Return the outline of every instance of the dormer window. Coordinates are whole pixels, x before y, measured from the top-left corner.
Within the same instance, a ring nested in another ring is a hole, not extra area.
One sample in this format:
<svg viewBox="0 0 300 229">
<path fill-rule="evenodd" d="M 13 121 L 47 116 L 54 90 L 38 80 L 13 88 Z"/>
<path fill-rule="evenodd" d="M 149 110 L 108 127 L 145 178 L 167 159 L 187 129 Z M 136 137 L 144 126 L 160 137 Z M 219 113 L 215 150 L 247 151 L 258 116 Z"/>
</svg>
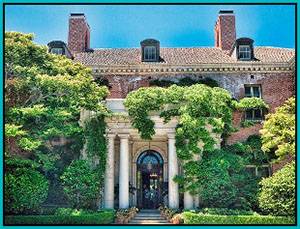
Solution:
<svg viewBox="0 0 300 229">
<path fill-rule="evenodd" d="M 68 58 L 72 59 L 73 57 L 71 53 L 66 45 L 63 41 L 55 40 L 57 41 L 52 41 L 47 44 L 48 46 L 48 52 L 53 54 L 60 55 L 64 55 Z"/>
<path fill-rule="evenodd" d="M 236 60 L 246 61 L 253 60 L 255 59 L 254 54 L 254 50 L 253 45 L 254 41 L 252 39 L 243 37 L 245 38 L 240 38 L 236 40 L 235 44 L 232 50 L 232 54 L 231 55 L 236 57 L 238 59 Z"/>
<path fill-rule="evenodd" d="M 143 40 L 140 44 L 141 44 L 141 56 L 142 62 L 158 62 L 160 59 L 160 45 L 159 41 L 158 41 L 154 39 L 145 39 L 147 40 Z"/>
<path fill-rule="evenodd" d="M 51 48 L 51 51 L 49 51 L 53 54 L 62 55 L 63 53 L 63 49 L 61 48 Z"/>
<path fill-rule="evenodd" d="M 250 60 L 251 58 L 251 50 L 249 45 L 241 45 L 240 44 L 238 53 L 239 55 L 239 59 L 244 60 Z"/>
<path fill-rule="evenodd" d="M 153 61 L 157 60 L 156 51 L 156 47 L 154 46 L 145 46 L 144 49 L 144 60 L 147 61 Z"/>
</svg>

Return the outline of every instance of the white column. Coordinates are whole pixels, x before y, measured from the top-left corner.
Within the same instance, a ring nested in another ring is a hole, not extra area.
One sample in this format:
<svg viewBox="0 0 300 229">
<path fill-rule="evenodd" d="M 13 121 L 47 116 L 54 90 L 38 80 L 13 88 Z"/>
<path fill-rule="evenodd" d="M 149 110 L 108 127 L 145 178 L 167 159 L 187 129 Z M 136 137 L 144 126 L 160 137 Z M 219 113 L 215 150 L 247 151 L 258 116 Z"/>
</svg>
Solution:
<svg viewBox="0 0 300 229">
<path fill-rule="evenodd" d="M 184 208 L 187 209 L 194 209 L 198 207 L 199 207 L 199 199 L 198 195 L 193 196 L 189 193 L 191 192 L 186 191 L 185 193 L 184 191 Z M 193 161 L 199 161 L 200 159 L 200 155 L 193 155 Z"/>
<path fill-rule="evenodd" d="M 119 208 L 128 208 L 129 206 L 129 142 L 128 137 L 129 139 L 129 134 L 119 134 L 120 140 L 120 159 L 119 180 Z"/>
<path fill-rule="evenodd" d="M 104 204 L 105 208 L 113 209 L 114 207 L 114 156 L 115 152 L 114 147 L 114 140 L 116 135 L 114 134 L 109 134 L 107 135 L 108 141 L 108 148 L 106 165 L 105 176 L 104 199 Z"/>
<path fill-rule="evenodd" d="M 196 194 L 198 195 L 194 196 L 194 206 L 195 208 L 199 208 L 199 204 L 200 200 L 199 198 L 199 194 Z"/>
<path fill-rule="evenodd" d="M 189 193 L 191 192 L 185 191 L 184 194 L 184 209 L 194 209 L 194 201 L 193 196 Z"/>
<path fill-rule="evenodd" d="M 178 185 L 177 183 L 173 181 L 173 179 L 178 173 L 178 164 L 176 151 L 175 142 L 175 134 L 168 134 L 168 189 L 169 207 L 172 208 L 178 208 L 179 206 L 179 198 Z"/>
</svg>

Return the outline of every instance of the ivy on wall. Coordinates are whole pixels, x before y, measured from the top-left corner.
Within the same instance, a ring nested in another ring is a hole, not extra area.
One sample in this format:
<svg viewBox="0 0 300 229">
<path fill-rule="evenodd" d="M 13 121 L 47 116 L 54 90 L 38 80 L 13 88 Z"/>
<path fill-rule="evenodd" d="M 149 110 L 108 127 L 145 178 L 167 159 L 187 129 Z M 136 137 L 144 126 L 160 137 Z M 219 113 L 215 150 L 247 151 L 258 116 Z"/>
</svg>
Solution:
<svg viewBox="0 0 300 229">
<path fill-rule="evenodd" d="M 98 115 L 85 122 L 84 130 L 84 134 L 86 142 L 86 150 L 88 158 L 91 162 L 95 160 L 95 159 L 100 161 L 99 162 L 96 166 L 96 170 L 98 174 L 98 178 L 100 179 L 100 186 L 104 185 L 103 184 L 104 177 L 106 165 L 107 151 L 105 134 L 106 124 L 104 120 L 104 116 L 102 115 Z"/>
<path fill-rule="evenodd" d="M 150 118 L 151 112 L 157 112 L 164 121 L 168 122 L 175 117 L 179 120 L 176 129 L 176 150 L 178 158 L 181 160 L 185 174 L 183 178 L 176 177 L 174 181 L 181 182 L 184 186 L 183 190 L 187 190 L 194 194 L 198 192 L 196 187 L 193 184 L 200 167 L 199 161 L 194 160 L 195 155 L 202 155 L 203 151 L 210 152 L 214 150 L 216 143 L 215 135 L 225 135 L 233 131 L 232 124 L 232 114 L 235 109 L 263 107 L 268 108 L 262 99 L 256 98 L 248 98 L 239 102 L 233 100 L 229 92 L 224 89 L 217 87 L 211 87 L 201 84 L 196 84 L 189 87 L 182 87 L 175 85 L 165 88 L 158 87 L 150 88 L 142 88 L 128 94 L 124 104 L 128 111 L 133 127 L 137 128 L 140 134 L 143 139 L 150 139 L 155 134 L 154 123 Z"/>
</svg>

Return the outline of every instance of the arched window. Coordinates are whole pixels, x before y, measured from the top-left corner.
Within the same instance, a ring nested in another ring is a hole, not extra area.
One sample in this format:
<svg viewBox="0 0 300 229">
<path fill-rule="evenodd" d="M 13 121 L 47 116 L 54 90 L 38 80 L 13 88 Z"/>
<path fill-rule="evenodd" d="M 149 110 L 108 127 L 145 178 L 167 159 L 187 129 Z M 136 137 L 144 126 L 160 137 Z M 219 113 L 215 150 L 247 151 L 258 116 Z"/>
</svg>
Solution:
<svg viewBox="0 0 300 229">
<path fill-rule="evenodd" d="M 155 151 L 151 150 L 147 150 L 140 155 L 137 160 L 138 167 L 140 171 L 148 172 L 152 171 L 156 171 L 161 170 L 163 163 L 163 159 L 160 154 Z"/>
</svg>

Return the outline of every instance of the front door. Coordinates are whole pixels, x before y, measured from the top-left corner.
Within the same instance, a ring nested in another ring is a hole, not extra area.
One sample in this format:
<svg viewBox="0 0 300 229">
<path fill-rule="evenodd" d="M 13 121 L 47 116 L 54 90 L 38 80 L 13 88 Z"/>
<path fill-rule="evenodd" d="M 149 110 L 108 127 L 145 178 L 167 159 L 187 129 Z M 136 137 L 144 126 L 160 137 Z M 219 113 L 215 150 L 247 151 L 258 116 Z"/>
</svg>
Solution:
<svg viewBox="0 0 300 229">
<path fill-rule="evenodd" d="M 137 195 L 137 203 L 139 208 L 150 209 L 156 209 L 162 202 L 163 180 L 163 160 L 161 156 L 158 152 L 152 150 L 149 150 L 142 152 L 137 161 L 137 184 L 138 190 Z"/>
</svg>

